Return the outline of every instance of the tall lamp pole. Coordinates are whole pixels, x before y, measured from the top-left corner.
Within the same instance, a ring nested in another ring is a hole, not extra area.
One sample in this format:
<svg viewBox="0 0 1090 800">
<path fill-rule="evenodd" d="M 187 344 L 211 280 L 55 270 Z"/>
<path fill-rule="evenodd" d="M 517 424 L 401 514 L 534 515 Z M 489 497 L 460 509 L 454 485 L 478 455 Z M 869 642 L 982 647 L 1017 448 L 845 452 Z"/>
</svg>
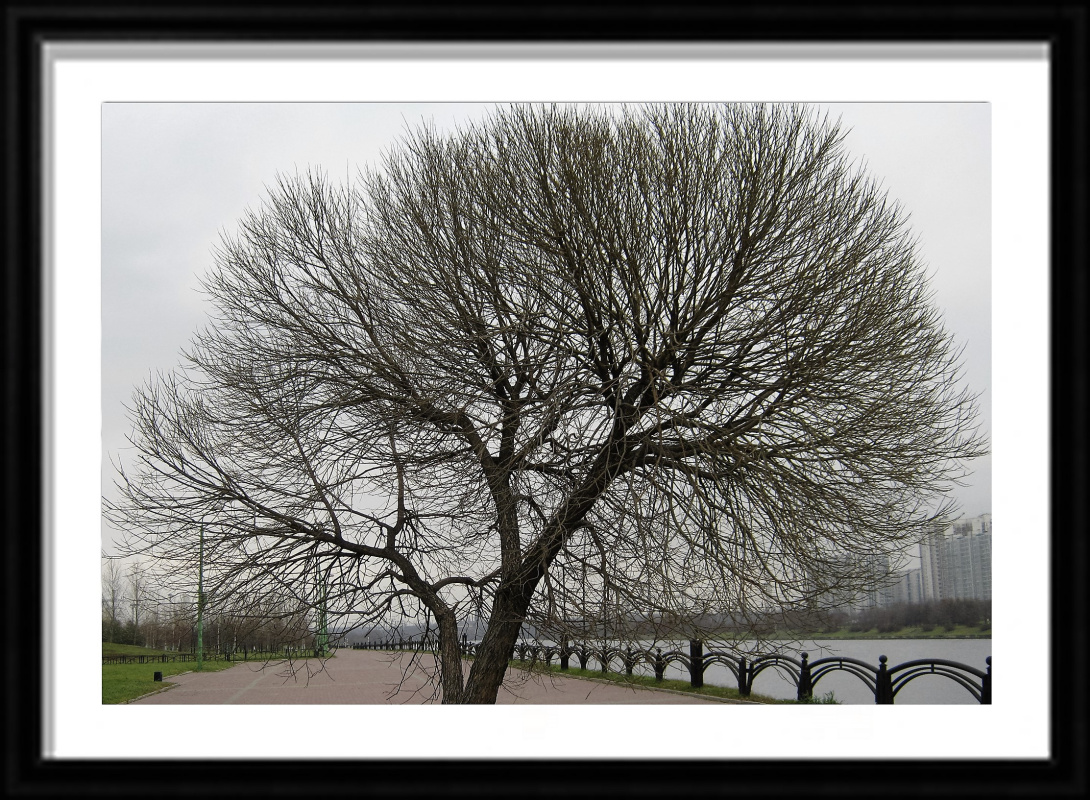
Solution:
<svg viewBox="0 0 1090 800">
<path fill-rule="evenodd" d="M 328 645 L 326 600 L 326 581 L 320 570 L 319 564 L 316 559 L 315 564 L 316 581 L 318 581 L 319 597 L 318 620 L 318 628 L 316 640 L 316 655 L 320 657 L 325 655 Z"/>
<path fill-rule="evenodd" d="M 197 671 L 203 671 L 203 616 L 204 604 L 203 581 L 203 523 L 200 529 L 199 560 L 198 591 L 197 616 Z"/>
</svg>

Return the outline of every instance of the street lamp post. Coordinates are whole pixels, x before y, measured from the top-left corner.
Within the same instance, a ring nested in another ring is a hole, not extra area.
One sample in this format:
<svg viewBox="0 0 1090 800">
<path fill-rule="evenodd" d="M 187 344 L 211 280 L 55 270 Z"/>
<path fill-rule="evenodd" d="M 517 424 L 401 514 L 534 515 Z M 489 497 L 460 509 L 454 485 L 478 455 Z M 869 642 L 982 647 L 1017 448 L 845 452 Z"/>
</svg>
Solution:
<svg viewBox="0 0 1090 800">
<path fill-rule="evenodd" d="M 202 525 L 200 529 L 199 558 L 198 592 L 197 615 L 197 671 L 203 671 L 203 615 L 204 603 L 203 580 L 203 548 L 204 534 Z"/>
<path fill-rule="evenodd" d="M 316 655 L 320 657 L 325 655 L 328 645 L 327 621 L 326 600 L 326 582 L 327 576 L 323 576 L 316 559 L 315 564 L 315 570 L 319 593 L 318 620 L 318 629 L 315 643 Z"/>
</svg>

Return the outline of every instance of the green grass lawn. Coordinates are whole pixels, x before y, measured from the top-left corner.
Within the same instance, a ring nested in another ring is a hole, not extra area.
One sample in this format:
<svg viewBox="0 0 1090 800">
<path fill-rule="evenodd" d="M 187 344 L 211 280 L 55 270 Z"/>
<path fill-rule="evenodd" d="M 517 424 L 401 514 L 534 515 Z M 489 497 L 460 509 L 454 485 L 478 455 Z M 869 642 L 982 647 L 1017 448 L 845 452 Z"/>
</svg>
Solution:
<svg viewBox="0 0 1090 800">
<path fill-rule="evenodd" d="M 122 703 L 163 688 L 164 683 L 154 681 L 154 672 L 161 671 L 165 679 L 171 676 L 196 670 L 196 661 L 179 662 L 156 662 L 141 664 L 102 664 L 102 704 L 115 704 Z M 169 652 L 145 647 L 103 642 L 102 647 L 102 656 L 129 655 L 173 655 Z M 219 671 L 243 662 L 242 654 L 236 654 L 231 661 L 208 658 L 203 661 L 203 671 Z M 277 653 L 260 653 L 250 652 L 246 660 L 251 663 L 266 660 L 282 660 L 285 655 Z"/>
<path fill-rule="evenodd" d="M 123 703 L 164 687 L 164 683 L 154 681 L 154 672 L 161 671 L 164 678 L 195 670 L 196 664 L 192 662 L 124 664 L 102 665 L 102 704 Z M 204 661 L 203 671 L 216 671 L 233 667 L 238 662 L 214 661 Z"/>
<path fill-rule="evenodd" d="M 599 670 L 585 670 L 574 667 L 565 671 L 555 664 L 549 665 L 548 670 L 540 661 L 531 665 L 530 662 L 512 661 L 513 666 L 534 672 L 549 672 L 563 677 L 598 679 L 622 685 L 639 686 L 656 689 L 667 689 L 691 694 L 766 704 L 798 704 L 797 700 L 786 700 L 755 694 L 745 697 L 735 688 L 708 685 L 698 688 L 693 688 L 688 680 L 665 679 L 657 682 L 653 676 L 634 675 L 630 676 L 614 672 L 603 673 Z M 815 698 L 811 703 L 837 703 L 830 692 L 822 698 Z"/>
</svg>

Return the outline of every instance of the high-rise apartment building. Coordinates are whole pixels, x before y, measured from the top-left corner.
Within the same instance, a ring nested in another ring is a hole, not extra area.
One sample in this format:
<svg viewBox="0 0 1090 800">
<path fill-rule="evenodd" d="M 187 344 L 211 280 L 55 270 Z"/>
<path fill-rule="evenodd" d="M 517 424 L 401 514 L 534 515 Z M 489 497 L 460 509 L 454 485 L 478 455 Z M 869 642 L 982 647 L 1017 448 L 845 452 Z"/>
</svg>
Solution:
<svg viewBox="0 0 1090 800">
<path fill-rule="evenodd" d="M 891 589 L 891 602 L 895 604 L 913 604 L 923 602 L 922 569 L 916 568 L 902 573 L 900 579 Z"/>
<path fill-rule="evenodd" d="M 871 588 L 867 590 L 852 589 L 828 590 L 816 599 L 822 607 L 860 610 L 948 599 L 991 599 L 991 536 L 992 530 L 991 513 L 957 521 L 943 529 L 936 529 L 919 545 L 920 567 L 899 573 L 889 557 L 877 554 L 854 557 L 854 566 L 873 578 Z"/>
<path fill-rule="evenodd" d="M 858 608 L 883 607 L 890 605 L 893 600 L 893 595 L 895 586 L 892 582 L 894 578 L 889 556 L 883 555 L 870 555 L 861 560 L 873 584 L 872 588 L 856 597 L 851 606 Z"/>
<path fill-rule="evenodd" d="M 892 601 L 893 586 L 898 577 L 892 570 L 889 556 L 875 553 L 855 556 L 843 556 L 837 560 L 838 568 L 853 577 L 841 586 L 830 588 L 818 594 L 814 602 L 818 606 L 825 608 L 840 608 L 859 609 L 889 605 Z M 810 589 L 828 581 L 835 570 L 830 570 L 806 582 Z"/>
<path fill-rule="evenodd" d="M 921 574 L 920 587 L 923 600 L 964 599 L 991 599 L 991 513 L 965 520 L 959 520 L 943 530 L 936 530 L 920 544 Z"/>
</svg>

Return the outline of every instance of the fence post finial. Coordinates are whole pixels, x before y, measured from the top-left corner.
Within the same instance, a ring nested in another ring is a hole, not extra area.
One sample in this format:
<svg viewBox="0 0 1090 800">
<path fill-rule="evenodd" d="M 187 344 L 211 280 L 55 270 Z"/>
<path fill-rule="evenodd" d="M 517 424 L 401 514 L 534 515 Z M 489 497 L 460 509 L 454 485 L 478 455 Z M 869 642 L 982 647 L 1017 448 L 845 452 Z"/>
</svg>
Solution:
<svg viewBox="0 0 1090 800">
<path fill-rule="evenodd" d="M 888 660 L 886 655 L 880 655 L 879 660 L 879 667 L 876 677 L 876 685 L 875 692 L 876 704 L 894 704 L 891 677 L 887 669 L 887 662 Z"/>
<path fill-rule="evenodd" d="M 992 704 L 991 685 L 992 676 L 991 673 L 991 655 L 986 658 L 986 673 L 981 680 L 981 687 L 980 704 Z"/>
<path fill-rule="evenodd" d="M 804 651 L 801 655 L 801 666 L 798 684 L 797 700 L 801 702 L 812 698 L 812 685 L 810 665 L 808 661 L 808 653 Z"/>
</svg>

